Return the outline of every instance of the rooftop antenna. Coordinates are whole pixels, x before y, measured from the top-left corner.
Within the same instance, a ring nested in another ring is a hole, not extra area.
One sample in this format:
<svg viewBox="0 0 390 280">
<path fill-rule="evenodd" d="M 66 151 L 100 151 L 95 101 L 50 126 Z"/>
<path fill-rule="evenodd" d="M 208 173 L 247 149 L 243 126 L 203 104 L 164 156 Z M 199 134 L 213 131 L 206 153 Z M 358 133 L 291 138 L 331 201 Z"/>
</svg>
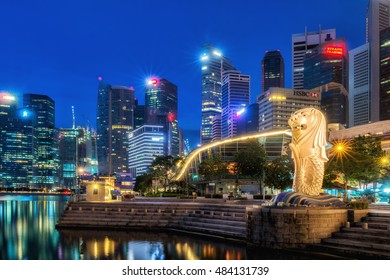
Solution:
<svg viewBox="0 0 390 280">
<path fill-rule="evenodd" d="M 74 107 L 72 104 L 72 129 L 75 129 L 75 118 Z"/>
</svg>

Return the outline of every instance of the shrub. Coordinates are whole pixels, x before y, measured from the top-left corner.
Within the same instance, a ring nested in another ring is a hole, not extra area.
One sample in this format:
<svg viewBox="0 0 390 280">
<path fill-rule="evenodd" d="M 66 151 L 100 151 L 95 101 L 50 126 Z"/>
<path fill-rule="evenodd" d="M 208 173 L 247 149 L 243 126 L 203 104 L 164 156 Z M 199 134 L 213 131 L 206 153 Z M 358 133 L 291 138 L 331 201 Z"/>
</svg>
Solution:
<svg viewBox="0 0 390 280">
<path fill-rule="evenodd" d="M 205 194 L 205 198 L 223 198 L 223 195 L 221 194 Z"/>
<path fill-rule="evenodd" d="M 369 203 L 367 200 L 360 200 L 356 201 L 351 201 L 350 203 L 350 207 L 353 209 L 361 210 L 366 209 L 368 209 Z"/>
</svg>

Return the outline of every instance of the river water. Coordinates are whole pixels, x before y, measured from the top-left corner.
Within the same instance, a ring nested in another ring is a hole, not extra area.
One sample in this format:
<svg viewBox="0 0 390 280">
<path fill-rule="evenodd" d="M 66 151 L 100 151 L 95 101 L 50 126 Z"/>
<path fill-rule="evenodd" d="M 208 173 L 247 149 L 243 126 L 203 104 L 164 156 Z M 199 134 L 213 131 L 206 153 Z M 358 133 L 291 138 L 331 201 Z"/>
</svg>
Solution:
<svg viewBox="0 0 390 280">
<path fill-rule="evenodd" d="M 130 232 L 119 231 L 73 230 L 66 230 L 56 231 L 55 226 L 69 197 L 60 195 L 8 195 L 0 194 L 0 260 L 76 260 L 83 259 L 92 260 L 96 259 L 125 260 L 170 260 L 174 259 L 185 260 L 207 259 L 218 260 L 272 259 L 313 259 L 313 256 L 309 252 L 297 251 L 293 252 L 252 247 L 229 241 L 210 240 L 191 236 L 181 235 L 164 232 L 142 232 L 138 231 Z M 320 256 L 314 256 L 315 260 L 324 258 Z"/>
</svg>

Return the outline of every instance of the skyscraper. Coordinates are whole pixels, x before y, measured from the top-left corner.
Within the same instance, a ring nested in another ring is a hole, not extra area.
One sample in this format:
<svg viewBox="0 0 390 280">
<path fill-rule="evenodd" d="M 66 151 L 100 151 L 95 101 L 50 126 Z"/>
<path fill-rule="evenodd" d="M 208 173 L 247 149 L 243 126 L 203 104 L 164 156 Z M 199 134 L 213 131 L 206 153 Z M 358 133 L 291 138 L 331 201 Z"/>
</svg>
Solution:
<svg viewBox="0 0 390 280">
<path fill-rule="evenodd" d="M 366 41 L 369 45 L 370 65 L 369 63 L 370 71 L 369 91 L 370 99 L 370 113 L 369 122 L 375 122 L 380 120 L 380 79 L 380 64 L 381 66 L 380 57 L 380 32 L 390 26 L 390 0 L 369 0 L 368 3 L 366 13 Z"/>
<path fill-rule="evenodd" d="M 34 160 L 35 138 L 32 115 L 27 109 L 17 109 L 17 103 L 16 96 L 2 91 L 0 94 L 0 186 L 7 187 L 31 187 L 33 183 Z"/>
<path fill-rule="evenodd" d="M 346 88 L 348 88 L 348 53 L 344 39 L 336 39 L 334 40 L 325 42 L 312 49 L 307 51 L 304 58 L 304 87 L 308 89 L 315 89 L 321 92 L 321 107 L 327 118 L 328 123 L 339 123 L 345 126 L 347 125 L 348 111 L 348 94 Z"/>
<path fill-rule="evenodd" d="M 99 173 L 105 175 L 110 175 L 114 173 L 128 173 L 128 134 L 133 128 L 134 93 L 134 88 L 122 86 L 114 86 L 104 83 L 99 76 L 98 102 L 97 115 L 97 139 L 98 155 Z"/>
<path fill-rule="evenodd" d="M 229 70 L 235 70 L 235 68 L 229 60 L 217 49 L 210 45 L 205 45 L 201 58 L 202 66 L 202 113 L 201 136 L 201 144 L 205 144 L 211 142 L 212 138 L 212 120 L 215 115 L 221 114 L 222 110 L 222 72 Z"/>
<path fill-rule="evenodd" d="M 349 96 L 348 100 L 349 116 L 348 120 L 349 122 L 349 128 L 358 125 L 366 124 L 370 122 L 371 118 L 370 77 L 370 66 L 369 43 L 349 51 Z"/>
<path fill-rule="evenodd" d="M 134 183 L 136 177 L 141 175 L 148 171 L 149 168 L 154 159 L 158 156 L 163 156 L 167 154 L 167 147 L 166 130 L 164 126 L 160 125 L 144 125 L 129 133 L 129 169 L 132 176 Z"/>
<path fill-rule="evenodd" d="M 23 99 L 23 105 L 33 115 L 34 121 L 34 130 L 36 141 L 34 144 L 35 147 L 34 162 L 35 169 L 33 177 L 33 185 L 40 188 L 46 187 L 47 188 L 52 188 L 58 181 L 58 176 L 57 172 L 58 168 L 58 131 L 55 127 L 55 102 L 48 95 L 32 94 L 24 94 Z"/>
<path fill-rule="evenodd" d="M 262 92 L 264 92 L 271 87 L 284 87 L 284 60 L 279 50 L 274 51 L 267 51 L 265 55 L 262 60 Z"/>
<path fill-rule="evenodd" d="M 308 32 L 306 27 L 305 32 L 300 34 L 292 34 L 292 51 L 293 55 L 292 68 L 293 72 L 292 76 L 293 86 L 294 89 L 304 89 L 303 79 L 304 81 L 304 57 L 306 52 L 316 47 L 323 42 L 332 40 L 336 38 L 336 29 L 321 30 L 321 28 L 316 32 Z"/>
<path fill-rule="evenodd" d="M 241 110 L 245 110 L 245 108 L 249 105 L 250 97 L 250 75 L 241 74 L 241 72 L 234 70 L 229 70 L 224 72 L 223 71 L 222 88 L 222 103 L 221 126 L 221 134 L 222 138 L 233 137 L 237 135 L 237 116 Z"/>
<path fill-rule="evenodd" d="M 390 58 L 390 27 L 381 31 L 380 52 L 380 120 L 390 120 Z"/>
<path fill-rule="evenodd" d="M 177 86 L 166 79 L 162 78 L 151 78 L 146 85 L 145 97 L 146 119 L 146 123 L 150 125 L 162 125 L 165 127 L 167 135 L 167 144 L 168 146 L 167 155 L 175 156 L 179 156 L 179 139 L 178 116 L 178 91 Z"/>
<path fill-rule="evenodd" d="M 312 90 L 301 90 L 282 88 L 271 88 L 258 96 L 259 112 L 259 131 L 277 129 L 289 128 L 288 120 L 291 116 L 291 114 L 300 109 L 308 107 L 320 108 L 321 97 L 319 92 Z"/>
</svg>

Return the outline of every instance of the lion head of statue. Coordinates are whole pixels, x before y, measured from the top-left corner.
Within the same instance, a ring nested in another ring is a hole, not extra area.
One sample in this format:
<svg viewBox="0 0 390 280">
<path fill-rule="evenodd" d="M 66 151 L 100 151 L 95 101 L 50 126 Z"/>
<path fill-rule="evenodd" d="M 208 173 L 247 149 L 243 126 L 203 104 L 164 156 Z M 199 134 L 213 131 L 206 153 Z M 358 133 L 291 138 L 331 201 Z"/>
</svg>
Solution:
<svg viewBox="0 0 390 280">
<path fill-rule="evenodd" d="M 293 139 L 293 143 L 297 146 L 304 150 L 306 148 L 310 149 L 315 148 L 319 148 L 321 152 L 320 153 L 320 157 L 327 161 L 327 157 L 325 151 L 325 146 L 327 145 L 326 136 L 327 127 L 326 126 L 326 120 L 324 114 L 320 110 L 313 108 L 304 108 L 293 113 L 290 118 L 288 122 L 292 130 Z"/>
</svg>

